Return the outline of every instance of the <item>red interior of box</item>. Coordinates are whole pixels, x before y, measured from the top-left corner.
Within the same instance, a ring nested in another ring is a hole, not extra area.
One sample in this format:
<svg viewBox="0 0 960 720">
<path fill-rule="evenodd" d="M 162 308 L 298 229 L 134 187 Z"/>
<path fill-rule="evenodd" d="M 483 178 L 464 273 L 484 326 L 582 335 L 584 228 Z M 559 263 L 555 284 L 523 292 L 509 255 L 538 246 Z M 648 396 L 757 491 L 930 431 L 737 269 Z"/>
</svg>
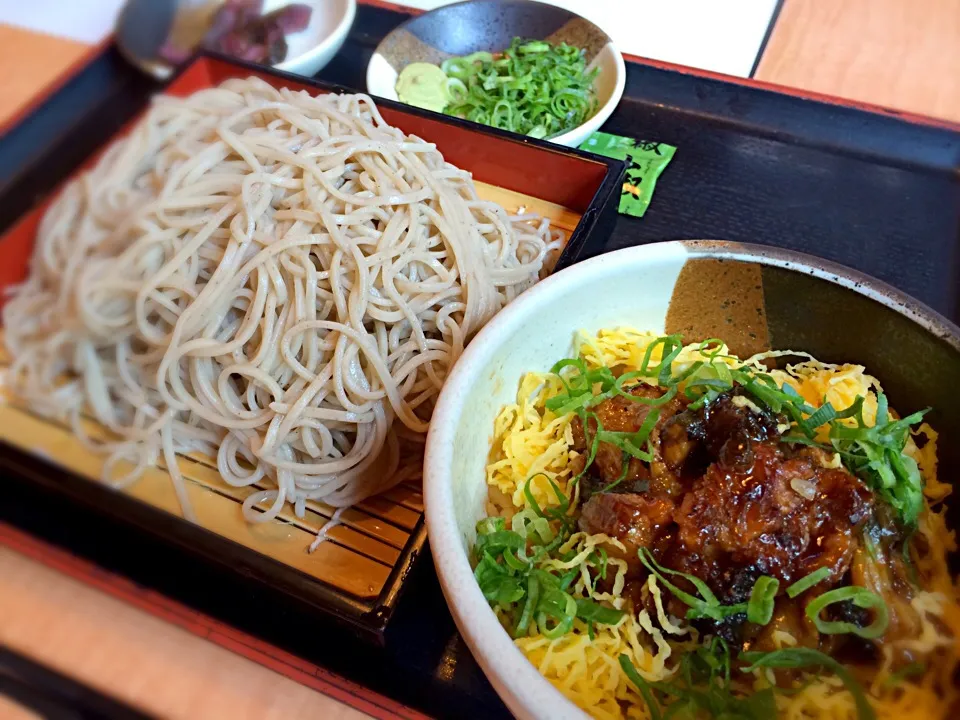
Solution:
<svg viewBox="0 0 960 720">
<path fill-rule="evenodd" d="M 554 150 L 537 147 L 519 140 L 491 135 L 458 125 L 380 105 L 384 120 L 410 134 L 416 135 L 436 144 L 448 162 L 471 172 L 476 180 L 547 200 L 581 213 L 585 212 L 604 178 L 608 166 L 602 163 L 567 154 L 561 149 Z M 214 58 L 200 57 L 165 90 L 167 94 L 185 96 L 202 89 L 218 85 L 229 78 L 257 75 L 273 86 L 318 93 L 324 91 L 294 80 L 258 72 Z M 22 280 L 25 276 L 38 224 L 51 198 L 47 199 L 12 226 L 0 239 L 0 308 L 4 301 L 3 289 Z M 79 173 L 93 164 L 101 153 L 101 148 L 80 168 Z"/>
</svg>

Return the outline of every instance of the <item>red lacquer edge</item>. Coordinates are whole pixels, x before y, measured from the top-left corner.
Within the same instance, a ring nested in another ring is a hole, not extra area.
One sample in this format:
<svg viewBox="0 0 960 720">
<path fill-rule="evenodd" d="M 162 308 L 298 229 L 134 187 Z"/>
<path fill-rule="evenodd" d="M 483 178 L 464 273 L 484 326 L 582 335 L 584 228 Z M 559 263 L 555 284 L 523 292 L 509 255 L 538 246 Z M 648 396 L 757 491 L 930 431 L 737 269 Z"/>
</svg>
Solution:
<svg viewBox="0 0 960 720">
<path fill-rule="evenodd" d="M 377 719 L 429 720 L 429 716 L 422 714 L 353 682 L 195 611 L 154 591 L 139 586 L 127 579 L 107 571 L 87 561 L 46 543 L 5 523 L 0 522 L 0 544 L 32 560 L 81 582 L 246 658 Z"/>
</svg>

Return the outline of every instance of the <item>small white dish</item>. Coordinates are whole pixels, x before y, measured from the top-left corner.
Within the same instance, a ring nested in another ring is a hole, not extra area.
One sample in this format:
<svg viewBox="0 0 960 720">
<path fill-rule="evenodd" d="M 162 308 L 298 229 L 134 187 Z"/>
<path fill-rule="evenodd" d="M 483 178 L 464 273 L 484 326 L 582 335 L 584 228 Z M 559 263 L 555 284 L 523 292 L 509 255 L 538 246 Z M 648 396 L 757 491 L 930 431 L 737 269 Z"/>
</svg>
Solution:
<svg viewBox="0 0 960 720">
<path fill-rule="evenodd" d="M 170 61 L 158 58 L 158 50 L 167 32 L 171 32 L 175 48 L 195 48 L 205 34 L 218 5 L 205 0 L 128 0 L 118 17 L 115 33 L 116 44 L 122 55 L 143 71 L 160 80 L 168 79 L 176 68 Z M 356 0 L 306 0 L 312 11 L 308 26 L 304 30 L 284 36 L 288 45 L 287 59 L 276 65 L 277 69 L 310 77 L 320 71 L 342 47 L 356 15 Z M 291 4 L 291 0 L 266 0 L 262 10 L 267 13 Z"/>
<path fill-rule="evenodd" d="M 585 19 L 566 9 L 530 0 L 468 0 L 442 7 L 411 19 L 400 25 L 381 41 L 368 64 L 366 76 L 367 91 L 372 95 L 397 101 L 396 83 L 401 69 L 414 62 L 430 62 L 438 64 L 444 59 L 481 50 L 498 52 L 509 46 L 513 37 L 567 42 L 585 50 L 589 69 L 599 68 L 595 84 L 597 111 L 582 124 L 548 140 L 563 146 L 578 147 L 609 118 L 621 99 L 625 88 L 626 70 L 622 55 L 606 33 Z"/>
<path fill-rule="evenodd" d="M 308 27 L 302 31 L 285 36 L 288 46 L 287 59 L 274 66 L 276 69 L 310 77 L 319 72 L 341 48 L 353 23 L 356 12 L 356 0 L 315 0 L 305 3 L 313 7 Z M 264 5 L 264 12 L 270 12 L 291 3 L 288 0 L 267 0 Z"/>
</svg>

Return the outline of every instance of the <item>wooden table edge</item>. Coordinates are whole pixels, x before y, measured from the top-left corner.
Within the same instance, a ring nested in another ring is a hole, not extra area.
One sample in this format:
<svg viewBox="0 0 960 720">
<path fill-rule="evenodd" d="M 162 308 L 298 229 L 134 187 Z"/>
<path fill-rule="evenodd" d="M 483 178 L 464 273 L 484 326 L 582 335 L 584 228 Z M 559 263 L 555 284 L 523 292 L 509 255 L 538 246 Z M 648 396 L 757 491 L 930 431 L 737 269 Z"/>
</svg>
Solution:
<svg viewBox="0 0 960 720">
<path fill-rule="evenodd" d="M 206 640 L 378 720 L 430 720 L 428 716 L 234 628 L 94 564 L 38 539 L 6 523 L 0 522 L 0 545 L 44 566 L 186 631 L 200 639 Z"/>
</svg>

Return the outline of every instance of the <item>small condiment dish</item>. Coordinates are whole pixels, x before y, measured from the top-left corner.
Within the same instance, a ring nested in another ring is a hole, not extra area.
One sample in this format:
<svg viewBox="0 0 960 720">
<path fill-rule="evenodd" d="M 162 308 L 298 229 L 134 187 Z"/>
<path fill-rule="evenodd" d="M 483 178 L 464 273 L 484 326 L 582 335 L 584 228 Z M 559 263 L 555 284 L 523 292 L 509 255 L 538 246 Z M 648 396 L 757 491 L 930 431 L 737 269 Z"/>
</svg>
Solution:
<svg viewBox="0 0 960 720">
<path fill-rule="evenodd" d="M 623 95 L 626 76 L 625 64 L 622 56 L 606 33 L 591 22 L 566 9 L 530 0 L 468 0 L 431 11 L 404 22 L 381 41 L 368 64 L 366 79 L 368 93 L 397 101 L 396 85 L 400 73 L 407 65 L 417 62 L 440 64 L 447 58 L 466 55 L 478 51 L 499 52 L 509 47 L 514 36 L 529 40 L 545 40 L 555 43 L 564 42 L 584 50 L 588 68 L 600 69 L 594 84 L 597 104 L 596 112 L 578 126 L 548 140 L 567 147 L 578 147 L 608 119 Z"/>
</svg>

